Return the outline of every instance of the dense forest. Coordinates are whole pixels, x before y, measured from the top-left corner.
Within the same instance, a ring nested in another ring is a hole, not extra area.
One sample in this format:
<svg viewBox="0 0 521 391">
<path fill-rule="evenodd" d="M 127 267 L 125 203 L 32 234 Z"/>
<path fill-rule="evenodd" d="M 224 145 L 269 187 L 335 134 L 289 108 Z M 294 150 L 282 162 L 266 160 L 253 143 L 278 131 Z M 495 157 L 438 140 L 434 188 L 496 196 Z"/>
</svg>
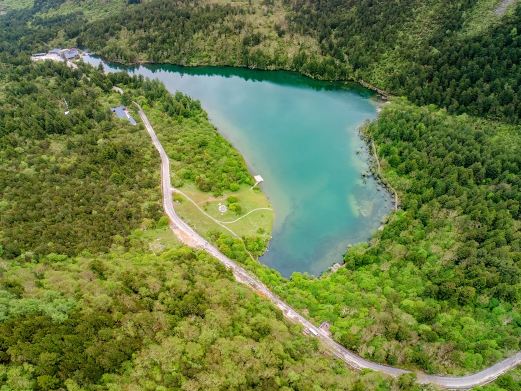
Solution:
<svg viewBox="0 0 521 391">
<path fill-rule="evenodd" d="M 102 18 L 83 10 L 84 4 L 77 1 L 52 0 L 54 2 L 37 2 L 32 10 L 18 11 L 21 17 L 31 20 L 32 44 L 54 37 L 95 51 L 112 60 L 127 63 L 146 61 L 194 65 L 232 65 L 256 68 L 295 70 L 319 78 L 349 80 L 363 80 L 393 94 L 404 95 L 418 105 L 433 103 L 446 108 L 453 113 L 465 113 L 513 122 L 519 122 L 521 74 L 519 67 L 521 56 L 521 39 L 518 31 L 521 24 L 521 8 L 515 3 L 499 16 L 495 10 L 496 2 L 484 0 L 433 1 L 428 3 L 418 0 L 391 2 L 383 0 L 332 0 L 311 2 L 303 0 L 213 2 L 204 0 L 171 2 L 160 0 L 128 5 Z M 17 22 L 10 22 L 10 42 L 17 36 Z M 49 13 L 48 8 L 60 8 L 61 2 L 65 11 Z M 118 1 L 97 4 L 101 10 Z"/>
<path fill-rule="evenodd" d="M 251 179 L 243 159 L 211 126 L 199 103 L 181 94 L 171 96 L 161 83 L 116 74 L 104 77 L 90 68 L 83 66 L 78 70 L 72 70 L 61 64 L 44 63 L 38 67 L 26 62 L 21 64 L 4 63 L 1 83 L 4 88 L 0 117 L 0 154 L 2 161 L 0 168 L 0 185 L 3 189 L 0 222 L 0 244 L 5 257 L 14 258 L 23 255 L 29 257 L 54 253 L 74 255 L 86 250 L 94 253 L 107 251 L 114 240 L 123 240 L 134 227 L 149 226 L 160 217 L 158 160 L 152 147 L 143 135 L 144 128 L 116 120 L 111 112 L 109 94 L 114 83 L 128 91 L 121 99 L 130 105 L 132 95 L 151 109 L 162 112 L 160 126 L 175 122 L 180 125 L 171 128 L 177 152 L 171 156 L 179 168 L 176 174 L 177 181 L 192 181 L 202 190 L 219 194 L 225 189 L 237 189 L 242 183 L 251 184 Z"/>
<path fill-rule="evenodd" d="M 120 74 L 105 76 L 88 66 L 73 70 L 58 64 L 30 65 L 27 54 L 63 44 L 84 46 L 120 62 L 153 61 L 187 64 L 219 64 L 296 70 L 319 78 L 364 80 L 409 100 L 394 98 L 363 134 L 375 142 L 386 180 L 399 190 L 400 208 L 370 242 L 353 247 L 345 254 L 345 267 L 318 278 L 297 274 L 288 279 L 250 259 L 241 241 L 216 232 L 211 238 L 227 255 L 244 263 L 285 299 L 316 322 L 330 321 L 332 334 L 340 343 L 375 361 L 439 373 L 463 373 L 480 369 L 520 349 L 521 235 L 520 44 L 521 6 L 514 4 L 502 16 L 481 11 L 489 2 L 480 0 L 436 1 L 333 0 L 305 1 L 197 2 L 153 0 L 137 4 L 92 1 L 100 10 L 87 12 L 88 4 L 77 0 L 35 1 L 34 5 L 0 16 L 0 262 L 0 384 L 8 389 L 121 388 L 139 383 L 143 388 L 221 389 L 272 388 L 305 389 L 415 389 L 411 379 L 385 380 L 374 374 L 358 375 L 316 352 L 317 347 L 262 300 L 232 282 L 230 276 L 205 255 L 179 247 L 155 256 L 135 235 L 137 231 L 152 232 L 166 222 L 160 218 L 157 158 L 140 124 L 136 128 L 114 118 L 108 108 L 113 104 L 139 102 L 153 117 L 159 129 L 172 129 L 165 139 L 174 166 L 174 183 L 192 182 L 201 190 L 219 195 L 251 180 L 243 160 L 215 130 L 198 103 L 180 94 L 170 96 L 161 84 Z M 520 390 L 521 375 L 515 370 L 484 390 Z M 100 12 L 114 3 L 121 5 L 120 12 Z M 122 97 L 110 90 L 114 84 L 126 90 Z M 257 256 L 255 238 L 245 244 Z M 65 100 L 71 115 L 64 116 Z"/>
<path fill-rule="evenodd" d="M 188 65 L 232 65 L 266 69 L 280 68 L 294 70 L 319 77 L 331 79 L 347 79 L 349 70 L 347 65 L 335 60 L 330 56 L 322 55 L 316 42 L 309 37 L 287 32 L 287 23 L 283 16 L 285 11 L 279 2 L 258 2 L 226 4 L 218 4 L 201 1 L 178 1 L 174 8 L 170 1 L 160 0 L 132 7 L 109 18 L 84 25 L 78 35 L 77 41 L 78 45 L 87 47 L 112 60 L 127 63 L 146 61 L 155 62 L 164 62 Z"/>
<path fill-rule="evenodd" d="M 293 10 L 290 26 L 296 31 L 313 35 L 317 38 L 324 53 L 333 56 L 340 61 L 348 61 L 357 77 L 364 79 L 396 94 L 405 95 L 412 101 L 420 105 L 433 103 L 446 108 L 451 112 L 484 116 L 516 122 L 520 121 L 521 105 L 521 70 L 519 66 L 521 58 L 521 37 L 518 30 L 521 25 L 521 6 L 514 7 L 511 13 L 503 16 L 498 24 L 491 23 L 484 31 L 476 34 L 463 34 L 466 30 L 479 27 L 465 25 L 466 19 L 481 3 L 475 0 L 433 1 L 426 5 L 422 0 L 412 0 L 393 2 L 382 0 L 316 1 L 295 0 L 290 2 Z"/>
<path fill-rule="evenodd" d="M 128 252 L 114 252 L 98 257 L 69 258 L 65 256 L 49 255 L 36 264 L 20 261 L 0 261 L 0 389 L 16 391 L 29 390 L 113 390 L 146 389 L 207 390 L 279 389 L 294 390 L 364 390 L 368 389 L 403 390 L 420 390 L 406 378 L 392 382 L 372 373 L 358 374 L 323 354 L 315 341 L 302 335 L 299 328 L 282 321 L 282 315 L 263 299 L 234 281 L 232 275 L 208 255 L 185 248 L 165 249 L 159 256 L 144 251 L 139 247 Z"/>
<path fill-rule="evenodd" d="M 1 83 L 3 92 L 0 107 L 0 185 L 2 192 L 0 223 L 0 243 L 5 257 L 14 258 L 23 255 L 29 258 L 50 253 L 77 254 L 84 250 L 94 252 L 107 251 L 116 236 L 126 237 L 132 228 L 148 221 L 156 221 L 161 215 L 159 204 L 157 162 L 152 149 L 142 137 L 142 129 L 114 119 L 104 96 L 111 86 L 108 82 L 89 74 L 71 70 L 64 65 L 44 64 L 36 67 L 29 63 L 15 65 L 5 63 Z"/>
<path fill-rule="evenodd" d="M 129 63 L 145 61 L 195 65 L 232 65 L 256 68 L 295 70 L 318 78 L 348 80 L 363 80 L 391 93 L 406 96 L 413 102 L 420 105 L 433 103 L 446 108 L 453 113 L 465 113 L 513 122 L 519 122 L 521 74 L 519 67 L 521 56 L 521 39 L 518 31 L 521 24 L 521 7 L 514 2 L 504 15 L 495 15 L 492 2 L 484 0 L 432 1 L 409 0 L 397 2 L 362 0 L 332 0 L 312 2 L 301 0 L 233 2 L 177 1 L 173 7 L 170 1 L 158 0 L 122 6 L 109 13 L 118 1 L 104 2 L 91 1 L 99 11 L 94 12 L 85 4 L 76 0 L 36 1 L 32 8 L 14 11 L 6 24 L 1 45 L 17 42 L 16 48 L 45 47 L 49 41 L 72 43 L 93 50 L 114 61 Z M 106 17 L 98 15 L 106 7 Z"/>
</svg>

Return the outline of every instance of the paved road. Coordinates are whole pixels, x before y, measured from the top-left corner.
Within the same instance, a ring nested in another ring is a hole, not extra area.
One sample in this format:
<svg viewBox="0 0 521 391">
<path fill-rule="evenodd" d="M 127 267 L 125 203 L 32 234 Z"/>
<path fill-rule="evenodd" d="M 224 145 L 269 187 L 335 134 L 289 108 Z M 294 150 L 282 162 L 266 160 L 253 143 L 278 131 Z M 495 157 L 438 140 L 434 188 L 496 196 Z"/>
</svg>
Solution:
<svg viewBox="0 0 521 391">
<path fill-rule="evenodd" d="M 172 230 L 181 241 L 192 247 L 203 249 L 222 263 L 232 271 L 237 281 L 249 286 L 257 292 L 269 300 L 282 311 L 285 317 L 294 322 L 301 324 L 307 333 L 319 339 L 332 354 L 350 366 L 356 369 L 370 369 L 390 376 L 397 377 L 410 371 L 379 364 L 363 359 L 336 342 L 324 331 L 310 322 L 268 289 L 259 279 L 227 257 L 197 233 L 180 218 L 175 212 L 171 195 L 170 166 L 169 159 L 145 113 L 138 105 L 140 116 L 161 158 L 161 178 L 163 201 L 163 207 L 170 220 Z M 436 376 L 417 373 L 417 381 L 424 384 L 431 383 L 448 389 L 467 389 L 493 381 L 498 376 L 521 363 L 521 351 L 515 355 L 500 362 L 478 373 L 462 377 Z"/>
</svg>

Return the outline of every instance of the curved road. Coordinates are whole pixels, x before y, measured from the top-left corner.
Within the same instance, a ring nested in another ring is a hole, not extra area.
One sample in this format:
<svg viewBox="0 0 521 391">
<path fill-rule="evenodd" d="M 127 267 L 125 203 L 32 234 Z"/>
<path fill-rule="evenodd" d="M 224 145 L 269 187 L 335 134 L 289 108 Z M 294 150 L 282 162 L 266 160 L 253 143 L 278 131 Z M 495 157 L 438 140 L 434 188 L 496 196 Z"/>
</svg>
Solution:
<svg viewBox="0 0 521 391">
<path fill-rule="evenodd" d="M 139 114 L 161 158 L 161 181 L 164 209 L 170 220 L 171 229 L 182 242 L 189 246 L 205 250 L 232 271 L 237 281 L 249 286 L 257 292 L 268 299 L 281 310 L 286 318 L 303 326 L 307 333 L 318 338 L 327 349 L 335 356 L 350 366 L 356 369 L 370 369 L 390 376 L 397 377 L 410 371 L 371 362 L 358 356 L 333 340 L 327 333 L 310 322 L 268 289 L 259 279 L 223 254 L 215 247 L 198 234 L 177 215 L 174 209 L 171 195 L 170 164 L 168 157 L 143 110 L 135 103 L 139 110 Z M 521 351 L 517 354 L 481 371 L 471 375 L 459 377 L 429 375 L 422 373 L 417 373 L 417 382 L 424 384 L 429 383 L 450 389 L 466 389 L 491 382 L 500 375 L 513 368 L 521 363 Z"/>
</svg>

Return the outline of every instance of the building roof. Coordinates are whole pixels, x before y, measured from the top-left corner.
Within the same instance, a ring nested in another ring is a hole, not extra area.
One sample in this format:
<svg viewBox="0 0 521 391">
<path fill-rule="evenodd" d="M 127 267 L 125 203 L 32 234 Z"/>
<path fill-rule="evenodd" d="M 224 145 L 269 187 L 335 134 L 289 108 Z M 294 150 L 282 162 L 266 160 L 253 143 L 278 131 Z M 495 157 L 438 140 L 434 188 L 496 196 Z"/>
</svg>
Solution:
<svg viewBox="0 0 521 391">
<path fill-rule="evenodd" d="M 78 49 L 74 48 L 70 48 L 72 49 L 66 49 L 62 52 L 63 56 L 67 59 L 71 59 L 76 57 L 80 54 L 79 53 Z"/>
<path fill-rule="evenodd" d="M 64 61 L 62 57 L 59 55 L 58 54 L 49 52 L 50 53 L 48 53 L 44 55 L 35 55 L 31 56 L 32 61 L 43 61 L 48 60 L 62 62 Z"/>
<path fill-rule="evenodd" d="M 125 106 L 121 106 L 121 105 L 110 109 L 114 113 L 115 113 L 118 118 L 124 119 L 128 120 L 131 125 L 137 125 L 137 123 L 133 117 L 132 117 L 128 111 Z"/>
</svg>

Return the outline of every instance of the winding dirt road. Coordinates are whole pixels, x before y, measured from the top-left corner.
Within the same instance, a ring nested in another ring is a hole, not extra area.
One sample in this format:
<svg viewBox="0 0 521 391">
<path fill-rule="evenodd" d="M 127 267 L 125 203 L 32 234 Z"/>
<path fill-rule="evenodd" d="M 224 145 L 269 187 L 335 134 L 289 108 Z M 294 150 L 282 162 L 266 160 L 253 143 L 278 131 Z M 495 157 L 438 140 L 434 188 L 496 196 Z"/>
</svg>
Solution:
<svg viewBox="0 0 521 391">
<path fill-rule="evenodd" d="M 323 345 L 332 354 L 350 366 L 356 369 L 370 369 L 390 376 L 397 377 L 410 371 L 374 363 L 360 357 L 336 342 L 324 331 L 310 322 L 268 289 L 259 279 L 223 254 L 215 247 L 198 234 L 177 215 L 173 206 L 169 159 L 146 115 L 136 102 L 140 116 L 161 158 L 161 183 L 164 209 L 170 220 L 170 226 L 175 235 L 184 243 L 191 247 L 203 249 L 218 260 L 232 271 L 237 281 L 249 286 L 254 290 L 269 300 L 283 312 L 284 316 L 293 322 L 301 324 L 307 333 L 319 339 Z M 417 372 L 417 382 L 424 384 L 430 383 L 449 389 L 467 389 L 493 381 L 500 375 L 513 368 L 521 363 L 521 352 L 475 374 L 459 377 L 429 375 Z"/>
</svg>

